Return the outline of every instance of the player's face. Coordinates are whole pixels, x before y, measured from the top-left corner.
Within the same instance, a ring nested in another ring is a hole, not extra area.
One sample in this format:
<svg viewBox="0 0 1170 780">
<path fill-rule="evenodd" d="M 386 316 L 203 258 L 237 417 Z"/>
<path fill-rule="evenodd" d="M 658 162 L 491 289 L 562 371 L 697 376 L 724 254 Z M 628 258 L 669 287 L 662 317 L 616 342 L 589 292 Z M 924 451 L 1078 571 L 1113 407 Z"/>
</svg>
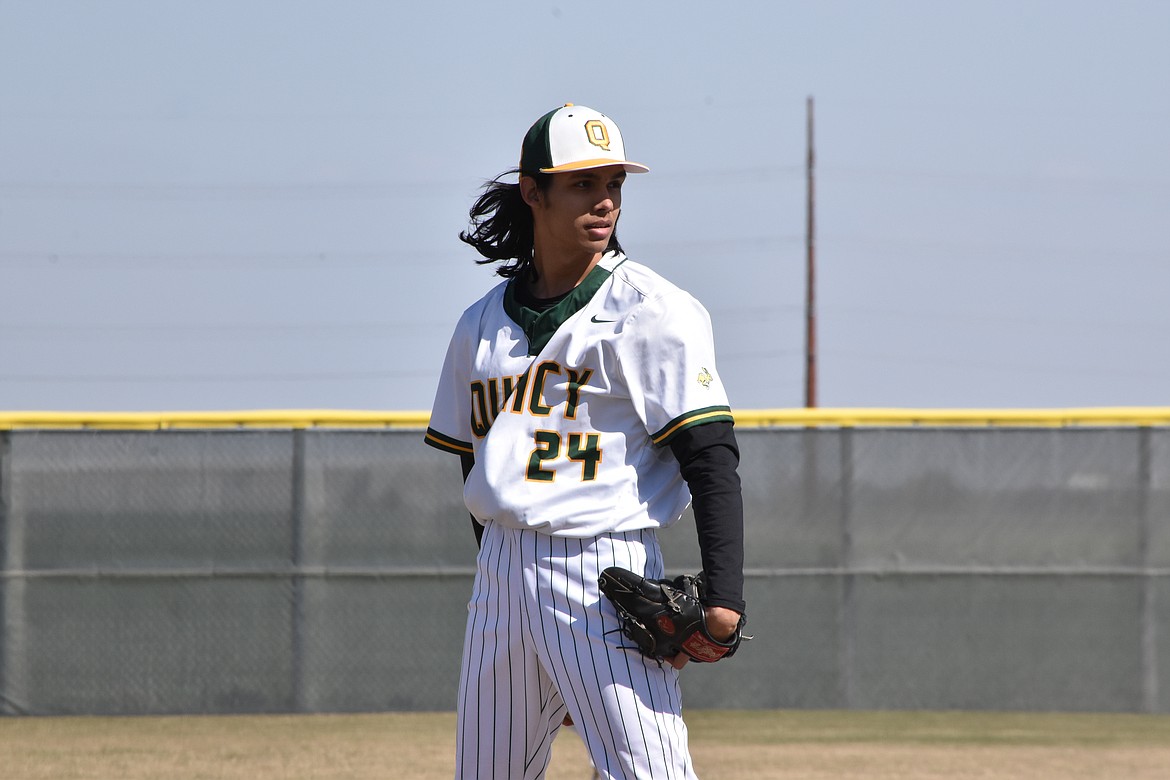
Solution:
<svg viewBox="0 0 1170 780">
<path fill-rule="evenodd" d="M 605 251 L 620 215 L 622 186 L 627 174 L 621 165 L 600 168 L 554 174 L 547 190 L 541 194 L 533 209 L 536 233 L 541 237 L 540 246 L 567 253 L 596 255 Z"/>
</svg>

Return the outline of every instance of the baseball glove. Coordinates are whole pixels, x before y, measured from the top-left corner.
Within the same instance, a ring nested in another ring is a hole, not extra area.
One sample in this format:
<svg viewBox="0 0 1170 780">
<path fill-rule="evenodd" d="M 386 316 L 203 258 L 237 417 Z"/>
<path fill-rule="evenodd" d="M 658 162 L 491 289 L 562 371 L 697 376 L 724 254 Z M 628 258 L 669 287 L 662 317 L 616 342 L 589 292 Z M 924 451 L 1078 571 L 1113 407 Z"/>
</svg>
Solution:
<svg viewBox="0 0 1170 780">
<path fill-rule="evenodd" d="M 672 580 L 658 580 L 648 579 L 622 567 L 608 567 L 599 576 L 599 590 L 616 605 L 623 634 L 630 639 L 642 654 L 660 662 L 682 652 L 697 662 L 714 662 L 734 655 L 744 637 L 742 630 L 745 622 L 742 616 L 733 636 L 726 642 L 715 639 L 707 630 L 702 602 L 704 595 L 702 576 L 679 576 Z"/>
</svg>

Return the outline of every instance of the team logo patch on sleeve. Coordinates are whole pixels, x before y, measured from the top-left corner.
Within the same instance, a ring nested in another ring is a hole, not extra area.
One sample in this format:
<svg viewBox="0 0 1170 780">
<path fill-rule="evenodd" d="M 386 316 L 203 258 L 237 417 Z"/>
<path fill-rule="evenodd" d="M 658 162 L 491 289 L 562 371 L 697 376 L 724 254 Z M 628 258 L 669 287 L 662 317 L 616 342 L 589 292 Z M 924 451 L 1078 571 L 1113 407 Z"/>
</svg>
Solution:
<svg viewBox="0 0 1170 780">
<path fill-rule="evenodd" d="M 709 388 L 714 378 L 709 372 L 706 367 L 702 367 L 697 379 L 698 383 L 705 388 Z"/>
</svg>

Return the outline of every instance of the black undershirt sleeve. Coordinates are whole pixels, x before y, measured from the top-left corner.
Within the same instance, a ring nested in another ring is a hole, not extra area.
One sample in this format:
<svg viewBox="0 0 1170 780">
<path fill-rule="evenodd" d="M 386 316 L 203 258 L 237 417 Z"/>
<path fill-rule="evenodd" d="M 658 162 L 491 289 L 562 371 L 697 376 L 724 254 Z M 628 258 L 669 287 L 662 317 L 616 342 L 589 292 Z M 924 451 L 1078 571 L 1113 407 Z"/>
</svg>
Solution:
<svg viewBox="0 0 1170 780">
<path fill-rule="evenodd" d="M 474 465 L 474 456 L 467 454 L 461 454 L 460 457 L 464 483 L 466 481 Z M 469 514 L 476 540 L 477 546 L 481 545 L 483 531 L 483 527 L 474 517 Z"/>
<path fill-rule="evenodd" d="M 704 574 L 707 585 L 707 605 L 727 607 L 743 614 L 745 607 L 743 593 L 744 535 L 741 485 L 738 473 L 739 451 L 731 422 L 715 422 L 684 430 L 671 439 L 670 446 L 680 465 L 680 471 L 690 490 Z"/>
</svg>

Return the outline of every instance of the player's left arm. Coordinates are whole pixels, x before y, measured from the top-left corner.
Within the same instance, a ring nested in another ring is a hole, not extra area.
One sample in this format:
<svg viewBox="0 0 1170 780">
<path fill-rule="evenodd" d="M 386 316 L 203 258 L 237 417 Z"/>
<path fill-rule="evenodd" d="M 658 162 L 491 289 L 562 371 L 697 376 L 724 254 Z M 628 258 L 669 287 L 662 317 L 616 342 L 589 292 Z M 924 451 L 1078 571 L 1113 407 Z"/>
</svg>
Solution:
<svg viewBox="0 0 1170 780">
<path fill-rule="evenodd" d="M 682 431 L 670 440 L 670 447 L 680 465 L 680 471 L 690 490 L 704 575 L 706 616 L 709 629 L 714 637 L 724 641 L 733 635 L 745 610 L 743 591 L 744 540 L 742 491 L 738 473 L 739 451 L 731 422 L 713 422 Z"/>
<path fill-rule="evenodd" d="M 727 642 L 741 629 L 745 606 L 743 595 L 743 572 L 744 548 L 742 491 L 738 474 L 739 451 L 731 422 L 714 422 L 682 431 L 670 440 L 670 446 L 680 465 L 680 470 L 690 489 L 705 583 L 704 620 L 708 632 L 717 640 Z M 679 653 L 668 661 L 676 669 L 681 669 L 690 661 L 686 653 Z"/>
<path fill-rule="evenodd" d="M 621 356 L 632 395 L 654 443 L 670 446 L 691 493 L 705 581 L 704 605 L 708 631 L 721 642 L 735 635 L 745 608 L 743 596 L 743 505 L 738 473 L 739 453 L 730 406 L 716 368 L 713 335 L 709 313 L 694 297 L 678 289 L 660 298 L 649 300 L 626 324 L 628 338 L 623 341 Z"/>
</svg>

